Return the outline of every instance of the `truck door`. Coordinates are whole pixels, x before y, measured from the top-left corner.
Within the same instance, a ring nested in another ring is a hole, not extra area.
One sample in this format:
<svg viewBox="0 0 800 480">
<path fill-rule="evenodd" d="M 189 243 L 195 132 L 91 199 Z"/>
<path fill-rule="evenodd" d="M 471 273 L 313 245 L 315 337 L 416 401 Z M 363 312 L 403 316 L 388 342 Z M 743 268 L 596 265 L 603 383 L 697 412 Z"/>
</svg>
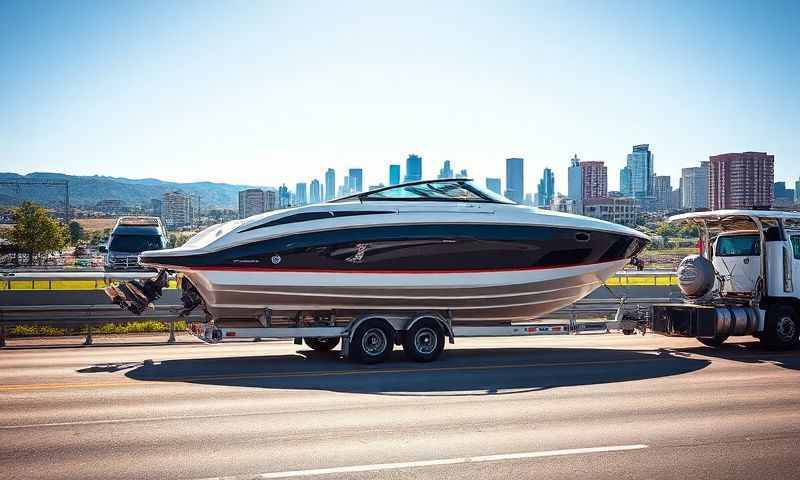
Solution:
<svg viewBox="0 0 800 480">
<path fill-rule="evenodd" d="M 790 237 L 793 254 L 792 263 L 792 268 L 793 290 L 796 297 L 800 297 L 800 233 L 792 233 Z"/>
<path fill-rule="evenodd" d="M 760 274 L 760 238 L 758 234 L 742 234 L 732 235 L 720 235 L 715 242 L 714 255 L 712 262 L 716 271 L 724 280 L 723 293 L 750 293 L 754 291 L 757 280 Z"/>
</svg>

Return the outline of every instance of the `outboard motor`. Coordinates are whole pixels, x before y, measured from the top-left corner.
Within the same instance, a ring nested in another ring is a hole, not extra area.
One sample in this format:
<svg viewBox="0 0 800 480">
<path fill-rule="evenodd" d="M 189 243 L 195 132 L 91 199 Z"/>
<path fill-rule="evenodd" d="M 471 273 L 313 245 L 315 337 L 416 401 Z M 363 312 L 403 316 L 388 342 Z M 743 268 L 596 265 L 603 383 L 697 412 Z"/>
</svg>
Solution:
<svg viewBox="0 0 800 480">
<path fill-rule="evenodd" d="M 136 280 L 131 281 L 109 286 L 104 289 L 112 302 L 133 313 L 139 315 L 144 312 L 151 303 L 161 297 L 163 288 L 167 286 L 168 280 L 168 274 L 166 270 L 160 270 L 156 277 L 147 280 L 143 282 Z"/>
<path fill-rule="evenodd" d="M 700 255 L 691 255 L 684 258 L 680 263 L 677 270 L 678 282 L 679 287 L 683 294 L 690 298 L 700 298 L 710 292 L 714 285 L 716 275 L 712 262 Z"/>
</svg>

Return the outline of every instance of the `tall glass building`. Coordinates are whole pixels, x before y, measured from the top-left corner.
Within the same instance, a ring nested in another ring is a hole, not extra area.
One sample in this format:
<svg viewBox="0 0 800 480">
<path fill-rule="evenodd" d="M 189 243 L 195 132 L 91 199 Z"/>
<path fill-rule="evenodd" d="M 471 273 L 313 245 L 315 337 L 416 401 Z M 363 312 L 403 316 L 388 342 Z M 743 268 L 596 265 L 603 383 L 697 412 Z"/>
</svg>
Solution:
<svg viewBox="0 0 800 480">
<path fill-rule="evenodd" d="M 545 168 L 537 190 L 537 206 L 542 207 L 548 207 L 553 203 L 554 195 L 554 176 L 552 170 L 548 168 Z"/>
<path fill-rule="evenodd" d="M 358 193 L 364 191 L 363 186 L 363 170 L 360 168 L 350 168 L 349 171 L 349 181 L 350 191 L 353 193 Z"/>
<path fill-rule="evenodd" d="M 307 198 L 307 184 L 304 182 L 300 182 L 296 184 L 295 192 L 296 204 L 299 206 L 305 205 L 308 203 Z"/>
<path fill-rule="evenodd" d="M 328 168 L 325 174 L 325 200 L 328 201 L 333 199 L 336 192 L 336 188 L 335 173 L 334 169 Z"/>
<path fill-rule="evenodd" d="M 422 158 L 416 154 L 412 154 L 407 157 L 406 163 L 406 174 L 404 180 L 405 182 L 409 182 L 418 181 L 422 179 Z"/>
<path fill-rule="evenodd" d="M 495 193 L 501 195 L 501 178 L 494 178 L 486 177 L 486 188 Z"/>
<path fill-rule="evenodd" d="M 579 214 L 583 214 L 583 176 L 581 162 L 576 153 L 571 160 L 570 166 L 568 169 L 568 189 L 567 198 L 574 200 L 575 212 Z"/>
<path fill-rule="evenodd" d="M 318 203 L 322 201 L 321 190 L 321 184 L 317 179 L 313 179 L 310 183 L 309 202 L 312 204 Z"/>
<path fill-rule="evenodd" d="M 389 185 L 398 185 L 400 182 L 401 174 L 400 176 L 401 170 L 401 166 L 398 164 L 391 164 L 389 167 Z"/>
<path fill-rule="evenodd" d="M 441 179 L 454 178 L 454 173 L 451 166 L 451 162 L 449 160 L 445 160 L 442 168 L 439 173 L 438 178 Z"/>
<path fill-rule="evenodd" d="M 506 187 L 505 196 L 509 199 L 522 205 L 525 197 L 524 186 L 524 160 L 521 158 L 508 158 L 506 161 Z"/>
<path fill-rule="evenodd" d="M 640 199 L 654 196 L 653 180 L 654 174 L 654 156 L 649 149 L 649 144 L 634 145 L 632 153 L 627 155 L 627 168 L 629 169 L 630 187 L 629 196 Z M 623 180 L 621 173 L 621 181 Z M 623 191 L 623 194 L 627 193 Z"/>
</svg>

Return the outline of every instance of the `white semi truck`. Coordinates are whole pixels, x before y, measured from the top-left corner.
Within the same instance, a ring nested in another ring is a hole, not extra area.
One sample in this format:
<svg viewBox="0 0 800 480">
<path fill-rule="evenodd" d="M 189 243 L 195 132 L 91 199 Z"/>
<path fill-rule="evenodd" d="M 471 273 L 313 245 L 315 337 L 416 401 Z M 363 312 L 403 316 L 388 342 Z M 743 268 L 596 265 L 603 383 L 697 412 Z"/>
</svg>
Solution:
<svg viewBox="0 0 800 480">
<path fill-rule="evenodd" d="M 770 350 L 783 350 L 800 346 L 800 212 L 748 210 L 719 210 L 684 214 L 671 217 L 670 222 L 694 225 L 700 228 L 703 253 L 684 258 L 678 269 L 678 281 L 685 298 L 683 303 L 654 305 L 651 314 L 651 328 L 657 333 L 673 336 L 694 337 L 708 346 L 719 346 L 730 336 L 754 335 Z"/>
</svg>

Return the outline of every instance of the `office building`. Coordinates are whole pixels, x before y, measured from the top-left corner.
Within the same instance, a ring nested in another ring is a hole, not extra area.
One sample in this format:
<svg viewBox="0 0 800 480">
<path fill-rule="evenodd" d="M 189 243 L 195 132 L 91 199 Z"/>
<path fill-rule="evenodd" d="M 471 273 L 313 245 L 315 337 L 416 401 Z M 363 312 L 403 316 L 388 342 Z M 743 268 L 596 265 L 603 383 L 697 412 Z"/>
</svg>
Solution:
<svg viewBox="0 0 800 480">
<path fill-rule="evenodd" d="M 168 230 L 172 230 L 182 228 L 189 228 L 194 226 L 197 215 L 197 199 L 191 195 L 180 191 L 163 193 L 162 206 L 162 219 L 165 226 Z"/>
<path fill-rule="evenodd" d="M 626 166 L 620 170 L 620 177 L 619 181 L 620 185 L 620 192 L 622 196 L 628 197 L 632 197 L 631 174 L 631 169 Z"/>
<path fill-rule="evenodd" d="M 157 217 L 162 217 L 162 199 L 153 198 L 151 199 L 147 210 L 149 215 Z"/>
<path fill-rule="evenodd" d="M 552 210 L 565 213 L 578 214 L 577 205 L 576 200 L 560 194 L 558 194 L 554 200 L 550 210 Z"/>
<path fill-rule="evenodd" d="M 406 160 L 406 174 L 404 178 L 404 182 L 410 182 L 422 180 L 422 157 L 415 154 L 410 154 Z"/>
<path fill-rule="evenodd" d="M 294 206 L 300 206 L 308 204 L 307 193 L 307 184 L 304 182 L 299 182 L 296 184 L 295 195 L 295 199 Z"/>
<path fill-rule="evenodd" d="M 769 208 L 773 205 L 774 156 L 763 152 L 745 152 L 716 155 L 710 157 L 709 183 L 710 197 L 709 207 L 713 210 L 720 209 L 736 209 Z"/>
<path fill-rule="evenodd" d="M 265 211 L 272 211 L 277 209 L 278 205 L 277 192 L 274 190 L 265 190 Z"/>
<path fill-rule="evenodd" d="M 650 150 L 648 144 L 642 144 L 633 146 L 632 153 L 627 155 L 627 171 L 620 174 L 621 190 L 623 195 L 630 196 L 637 199 L 643 199 L 654 196 L 653 188 L 654 166 L 654 156 Z"/>
<path fill-rule="evenodd" d="M 324 187 L 325 195 L 325 200 L 328 201 L 333 199 L 335 195 L 336 191 L 336 187 L 335 170 L 330 168 L 326 170 L 325 177 L 325 189 Z"/>
<path fill-rule="evenodd" d="M 780 182 L 775 182 L 773 186 L 774 200 L 774 206 L 783 208 L 790 207 L 794 204 L 795 190 L 790 188 L 786 188 L 786 184 L 785 180 Z"/>
<path fill-rule="evenodd" d="M 443 166 L 440 170 L 437 179 L 446 179 L 453 178 L 454 173 L 451 167 L 451 163 L 449 160 L 445 160 Z"/>
<path fill-rule="evenodd" d="M 350 168 L 349 171 L 349 193 L 358 193 L 363 192 L 363 170 L 360 168 Z"/>
<path fill-rule="evenodd" d="M 680 207 L 684 209 L 694 210 L 699 209 L 706 209 L 709 205 L 709 192 L 708 188 L 709 180 L 709 171 L 710 165 L 708 161 L 702 161 L 699 167 L 682 168 L 680 185 L 681 193 L 681 200 Z"/>
<path fill-rule="evenodd" d="M 554 191 L 555 185 L 554 176 L 552 170 L 548 168 L 545 168 L 541 179 L 538 185 L 537 191 L 536 206 L 547 208 L 553 203 L 555 193 Z"/>
<path fill-rule="evenodd" d="M 469 178 L 468 172 L 467 169 L 462 169 L 457 173 L 456 174 L 456 178 Z"/>
<path fill-rule="evenodd" d="M 602 161 L 580 161 L 581 177 L 581 203 L 591 199 L 600 198 L 604 198 L 608 196 L 607 168 Z"/>
<path fill-rule="evenodd" d="M 795 204 L 796 204 L 800 205 L 800 179 L 798 179 L 795 183 Z"/>
<path fill-rule="evenodd" d="M 574 211 L 569 213 L 582 212 L 583 188 L 583 176 L 581 162 L 576 153 L 571 160 L 570 166 L 568 169 L 568 189 L 566 198 L 573 200 L 569 204 Z"/>
<path fill-rule="evenodd" d="M 389 167 L 389 184 L 390 186 L 399 184 L 401 180 L 401 166 L 398 164 L 391 164 Z"/>
<path fill-rule="evenodd" d="M 278 188 L 277 196 L 278 204 L 278 209 L 288 208 L 291 204 L 291 197 L 287 186 L 284 184 Z"/>
<path fill-rule="evenodd" d="M 501 184 L 501 178 L 492 178 L 486 177 L 486 188 L 491 191 L 499 195 L 503 194 L 502 193 Z"/>
<path fill-rule="evenodd" d="M 506 186 L 505 197 L 517 203 L 522 204 L 525 198 L 524 185 L 524 160 L 521 158 L 508 158 L 506 161 Z"/>
<path fill-rule="evenodd" d="M 654 205 L 654 209 L 658 211 L 665 211 L 673 209 L 672 200 L 672 194 L 671 177 L 667 175 L 661 176 L 655 175 L 653 180 L 654 198 L 655 198 Z"/>
<path fill-rule="evenodd" d="M 309 199 L 309 203 L 314 204 L 322 202 L 322 198 L 321 184 L 317 179 L 313 179 L 310 183 Z"/>
<path fill-rule="evenodd" d="M 585 200 L 584 203 L 583 214 L 592 217 L 624 225 L 631 226 L 635 224 L 639 211 L 638 201 L 636 199 L 627 197 L 609 197 L 603 198 L 597 198 Z"/>
<path fill-rule="evenodd" d="M 243 219 L 266 211 L 266 195 L 263 190 L 254 188 L 252 189 L 246 189 L 239 192 L 238 205 L 238 215 L 240 219 Z"/>
</svg>

